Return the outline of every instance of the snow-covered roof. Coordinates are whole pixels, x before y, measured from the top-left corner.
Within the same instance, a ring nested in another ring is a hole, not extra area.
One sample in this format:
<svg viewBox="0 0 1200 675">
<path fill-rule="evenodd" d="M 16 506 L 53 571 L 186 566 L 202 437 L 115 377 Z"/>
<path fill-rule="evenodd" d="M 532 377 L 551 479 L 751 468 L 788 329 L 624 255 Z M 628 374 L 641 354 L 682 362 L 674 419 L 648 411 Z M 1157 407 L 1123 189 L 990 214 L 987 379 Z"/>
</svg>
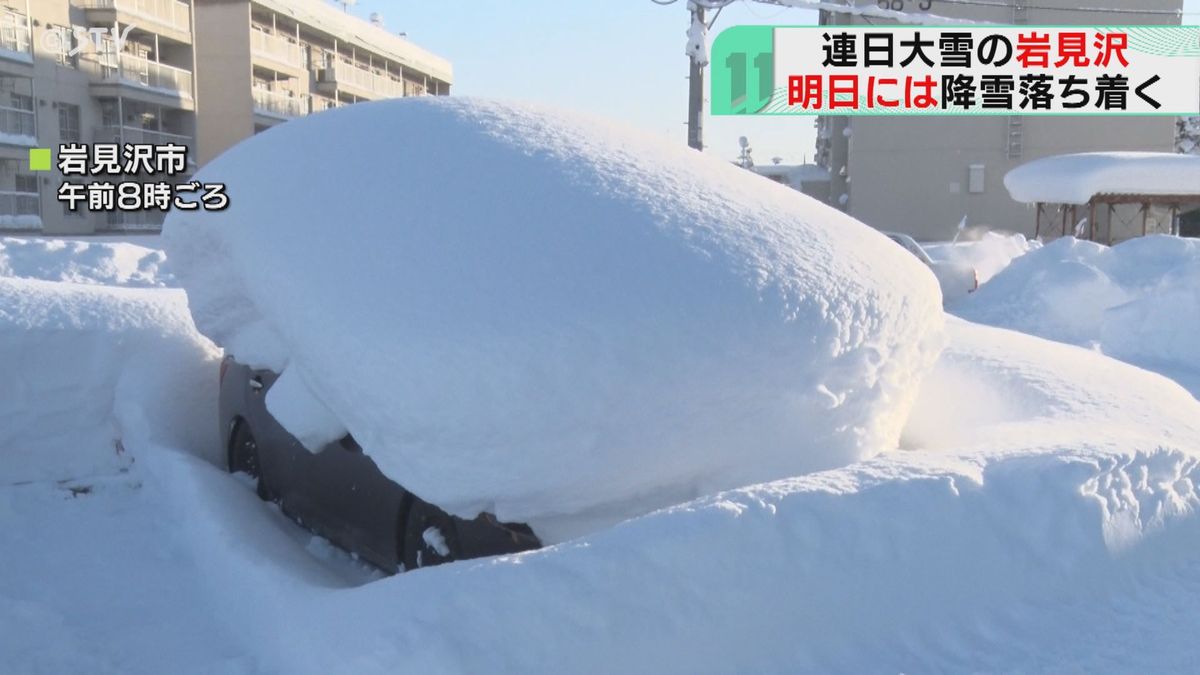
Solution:
<svg viewBox="0 0 1200 675">
<path fill-rule="evenodd" d="M 827 170 L 815 164 L 787 165 L 782 164 L 757 165 L 750 168 L 755 172 L 768 177 L 786 176 L 790 183 L 829 181 L 830 176 Z"/>
<path fill-rule="evenodd" d="M 279 13 L 290 16 L 300 23 L 314 27 L 342 41 L 349 42 L 360 48 L 380 55 L 448 83 L 453 83 L 453 69 L 449 61 L 428 51 L 405 38 L 335 8 L 319 0 L 254 0 L 254 3 Z"/>
<path fill-rule="evenodd" d="M 1025 203 L 1046 202 L 1050 203 L 1083 204 L 1089 202 L 1094 196 L 1104 194 L 1168 195 L 1196 195 L 1200 200 L 1200 156 L 1165 153 L 1137 152 L 1096 152 L 1052 156 L 1027 163 L 1012 170 L 1005 176 L 1004 183 L 1013 199 Z"/>
</svg>

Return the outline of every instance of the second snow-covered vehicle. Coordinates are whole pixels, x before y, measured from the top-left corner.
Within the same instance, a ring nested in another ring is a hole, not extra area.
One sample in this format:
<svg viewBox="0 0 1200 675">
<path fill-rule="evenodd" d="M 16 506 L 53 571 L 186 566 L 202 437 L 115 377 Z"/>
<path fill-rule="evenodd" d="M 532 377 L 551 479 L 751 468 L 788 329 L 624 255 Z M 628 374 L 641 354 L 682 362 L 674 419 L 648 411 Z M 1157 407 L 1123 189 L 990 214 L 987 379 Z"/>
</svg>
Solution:
<svg viewBox="0 0 1200 675">
<path fill-rule="evenodd" d="M 384 475 L 349 434 L 313 453 L 279 424 L 266 408 L 265 397 L 278 375 L 269 370 L 253 369 L 226 355 L 220 366 L 220 424 L 226 444 L 229 471 L 244 473 L 255 479 L 259 498 L 277 502 L 285 514 L 316 533 L 386 571 L 394 572 L 452 561 L 540 548 L 540 541 L 526 524 L 501 523 L 487 512 L 470 521 L 452 516 L 414 495 Z"/>
<path fill-rule="evenodd" d="M 907 250 L 929 267 L 937 279 L 942 291 L 944 302 L 949 303 L 960 299 L 978 290 L 979 284 L 978 270 L 968 265 L 947 261 L 937 261 L 931 258 L 921 245 L 909 235 L 893 232 L 883 232 L 887 237 Z"/>
</svg>

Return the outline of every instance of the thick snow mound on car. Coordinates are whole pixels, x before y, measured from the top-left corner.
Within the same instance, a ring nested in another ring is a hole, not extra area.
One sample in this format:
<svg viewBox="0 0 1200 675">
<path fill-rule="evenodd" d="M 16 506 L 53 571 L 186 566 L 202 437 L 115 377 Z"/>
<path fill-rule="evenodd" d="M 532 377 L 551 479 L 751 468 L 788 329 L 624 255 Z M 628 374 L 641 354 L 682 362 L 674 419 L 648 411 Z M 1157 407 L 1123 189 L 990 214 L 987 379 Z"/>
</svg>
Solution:
<svg viewBox="0 0 1200 675">
<path fill-rule="evenodd" d="M 158 287 L 172 285 L 171 275 L 165 271 L 165 254 L 160 250 L 124 242 L 91 242 L 55 239 L 33 239 L 0 237 L 0 276 L 109 285 L 143 287 Z"/>
<path fill-rule="evenodd" d="M 185 294 L 179 290 L 123 288 L 0 277 L 0 361 L 3 365 L 0 393 L 0 484 L 40 480 L 63 480 L 117 472 L 128 466 L 130 440 L 160 442 L 205 453 L 218 444 L 214 434 L 217 349 L 196 331 L 187 310 Z"/>
<path fill-rule="evenodd" d="M 501 518 L 544 523 L 563 513 L 611 519 L 720 489 L 842 465 L 895 445 L 921 376 L 937 355 L 943 318 L 937 282 L 919 261 L 862 224 L 791 190 L 665 141 L 592 119 L 518 105 L 465 99 L 423 98 L 355 106 L 295 121 L 248 140 L 205 167 L 197 178 L 230 184 L 232 204 L 225 212 L 172 212 L 163 239 L 200 330 L 243 360 L 283 371 L 267 406 L 312 448 L 349 430 L 386 473 L 422 497 L 463 516 L 491 509 Z"/>
<path fill-rule="evenodd" d="M 954 307 L 953 312 L 970 320 L 1014 329 L 1065 342 L 1099 345 L 1107 354 L 1140 364 L 1174 364 L 1200 370 L 1200 356 L 1194 348 L 1194 337 L 1200 333 L 1200 241 L 1163 235 L 1135 238 L 1111 247 L 1067 237 L 1058 240 L 1019 258 L 973 295 Z"/>
</svg>

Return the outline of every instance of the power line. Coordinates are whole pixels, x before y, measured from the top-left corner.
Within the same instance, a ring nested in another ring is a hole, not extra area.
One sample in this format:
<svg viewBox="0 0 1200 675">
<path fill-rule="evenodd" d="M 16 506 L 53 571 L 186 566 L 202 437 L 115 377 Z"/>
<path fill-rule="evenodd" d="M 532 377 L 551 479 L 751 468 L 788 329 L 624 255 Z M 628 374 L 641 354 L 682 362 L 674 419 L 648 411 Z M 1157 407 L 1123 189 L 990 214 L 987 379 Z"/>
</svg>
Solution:
<svg viewBox="0 0 1200 675">
<path fill-rule="evenodd" d="M 1118 7 L 1069 7 L 1005 2 L 996 0 L 936 0 L 940 3 L 1006 9 L 1017 7 L 1027 9 L 1043 11 L 1100 13 L 1167 16 L 1198 16 L 1200 12 L 1175 10 L 1142 9 Z M 839 8 L 862 10 L 872 10 L 876 8 L 869 5 L 863 6 L 852 4 L 837 5 L 831 2 L 819 0 L 740 0 L 748 4 L 753 3 L 768 4 L 787 8 L 823 10 L 837 12 Z M 689 0 L 707 9 L 721 9 L 738 0 Z M 678 0 L 650 0 L 656 4 L 665 6 L 678 2 Z M 890 12 L 893 10 L 878 10 L 882 12 Z M 933 15 L 928 15 L 932 18 L 940 18 Z"/>
<path fill-rule="evenodd" d="M 1101 13 L 1168 16 L 1200 15 L 1200 12 L 1188 12 L 1173 10 L 1139 9 L 1133 8 L 1077 7 L 1069 7 L 1005 2 L 993 0 L 936 0 L 940 3 L 1006 9 L 1018 7 L 1023 9 L 1045 11 Z M 756 2 L 800 9 L 822 9 L 836 13 L 838 9 L 829 7 L 831 3 L 818 0 L 743 0 L 747 2 Z M 846 9 L 866 10 L 875 9 L 868 5 L 864 7 L 852 4 L 841 5 Z"/>
<path fill-rule="evenodd" d="M 1127 14 L 1137 14 L 1171 16 L 1179 16 L 1185 13 L 1181 11 L 1125 8 L 1072 7 L 1041 5 L 1018 3 L 1012 4 L 990 0 L 937 0 L 942 3 L 997 8 L 1017 8 L 1044 11 L 1081 12 Z"/>
</svg>

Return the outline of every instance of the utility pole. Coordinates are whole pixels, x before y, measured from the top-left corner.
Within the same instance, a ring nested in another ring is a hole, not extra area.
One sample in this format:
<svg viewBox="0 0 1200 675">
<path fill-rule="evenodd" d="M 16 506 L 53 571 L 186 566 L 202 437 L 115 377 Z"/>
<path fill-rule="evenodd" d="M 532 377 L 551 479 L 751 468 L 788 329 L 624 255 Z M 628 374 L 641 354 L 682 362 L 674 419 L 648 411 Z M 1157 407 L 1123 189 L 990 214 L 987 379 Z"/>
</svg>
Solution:
<svg viewBox="0 0 1200 675">
<path fill-rule="evenodd" d="M 690 68 L 689 75 L 688 136 L 688 145 L 697 150 L 703 150 L 703 118 L 704 96 L 704 68 L 705 62 L 695 52 L 689 55 Z M 689 7 L 691 14 L 691 27 L 705 26 L 705 10 L 699 3 L 691 2 Z"/>
</svg>

